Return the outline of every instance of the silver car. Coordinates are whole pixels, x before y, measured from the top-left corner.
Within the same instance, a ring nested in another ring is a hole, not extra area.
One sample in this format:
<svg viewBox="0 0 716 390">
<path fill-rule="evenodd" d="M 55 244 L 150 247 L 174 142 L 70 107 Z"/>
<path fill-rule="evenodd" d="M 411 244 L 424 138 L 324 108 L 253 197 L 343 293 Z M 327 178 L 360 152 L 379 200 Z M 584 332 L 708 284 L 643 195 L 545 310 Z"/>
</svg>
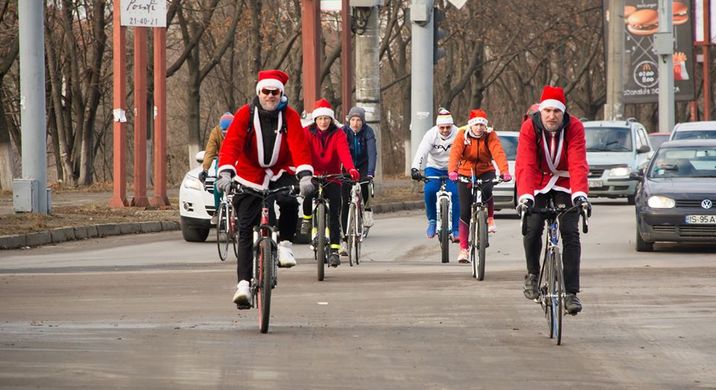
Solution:
<svg viewBox="0 0 716 390">
<path fill-rule="evenodd" d="M 516 157 L 519 132 L 509 131 L 499 131 L 497 134 L 507 158 L 510 172 L 513 176 L 513 180 L 509 182 L 504 182 L 495 186 L 493 190 L 493 196 L 495 200 L 495 210 L 508 209 L 514 209 L 516 206 L 516 192 L 514 176 L 515 172 L 515 161 Z M 492 162 L 496 169 L 496 173 L 499 177 L 499 169 L 494 161 Z"/>
</svg>

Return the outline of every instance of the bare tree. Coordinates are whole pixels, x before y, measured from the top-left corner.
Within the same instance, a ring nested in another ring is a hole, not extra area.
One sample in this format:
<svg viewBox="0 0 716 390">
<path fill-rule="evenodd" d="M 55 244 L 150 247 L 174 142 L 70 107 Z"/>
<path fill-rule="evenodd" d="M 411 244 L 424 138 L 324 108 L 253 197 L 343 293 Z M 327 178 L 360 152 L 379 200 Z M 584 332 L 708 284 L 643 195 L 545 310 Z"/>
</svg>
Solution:
<svg viewBox="0 0 716 390">
<path fill-rule="evenodd" d="M 9 43 L 0 47 L 0 190 L 6 190 L 12 188 L 12 182 L 14 174 L 14 160 L 12 151 L 11 122 L 6 116 L 5 95 L 13 92 L 6 90 L 4 78 L 9 73 L 11 68 L 15 63 L 18 56 L 19 48 L 19 36 L 15 30 L 17 23 L 17 10 L 14 4 L 11 8 L 10 2 L 5 2 L 0 8 L 0 36 L 3 41 Z M 15 137 L 18 141 L 18 150 L 19 148 L 19 137 L 17 137 L 17 130 L 15 130 Z"/>
</svg>

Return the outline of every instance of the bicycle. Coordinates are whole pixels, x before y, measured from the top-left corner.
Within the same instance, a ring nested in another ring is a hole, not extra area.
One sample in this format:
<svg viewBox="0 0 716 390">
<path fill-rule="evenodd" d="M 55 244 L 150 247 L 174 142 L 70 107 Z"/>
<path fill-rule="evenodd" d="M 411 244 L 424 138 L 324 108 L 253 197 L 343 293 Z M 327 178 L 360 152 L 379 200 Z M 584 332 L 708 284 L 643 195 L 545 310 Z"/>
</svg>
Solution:
<svg viewBox="0 0 716 390">
<path fill-rule="evenodd" d="M 363 212 L 365 212 L 365 208 L 370 204 L 370 198 L 374 198 L 374 183 L 372 179 L 371 177 L 371 179 L 367 181 L 368 185 L 368 188 L 370 196 L 367 201 L 363 204 Z M 367 237 L 370 230 L 371 226 L 363 226 L 363 238 Z M 360 220 L 364 222 L 364 218 Z M 362 182 L 360 183 L 366 183 L 364 182 L 366 181 Z"/>
<path fill-rule="evenodd" d="M 346 238 L 349 263 L 352 267 L 354 258 L 357 266 L 360 261 L 360 250 L 362 241 L 367 235 L 369 228 L 363 225 L 363 217 L 365 210 L 365 206 L 363 202 L 361 191 L 361 184 L 373 184 L 371 179 L 360 181 L 353 181 L 345 178 L 344 183 L 352 183 L 350 194 L 350 203 L 347 220 Z"/>
<path fill-rule="evenodd" d="M 297 198 L 297 188 L 293 186 L 285 186 L 272 189 L 260 190 L 232 183 L 232 189 L 235 194 L 248 194 L 259 198 L 263 201 L 260 217 L 260 224 L 253 229 L 253 253 L 252 277 L 250 282 L 251 298 L 250 307 L 258 307 L 259 328 L 261 333 L 267 333 L 269 326 L 272 289 L 277 286 L 278 276 L 277 242 L 278 234 L 278 229 L 270 224 L 269 199 L 284 192 Z"/>
<path fill-rule="evenodd" d="M 230 240 L 233 244 L 234 255 L 238 258 L 238 235 L 237 220 L 232 202 L 233 194 L 228 194 L 224 193 L 220 202 L 218 210 L 215 211 L 218 215 L 216 228 L 217 238 L 217 246 L 220 260 L 225 261 L 228 256 L 228 249 Z"/>
<path fill-rule="evenodd" d="M 323 192 L 324 187 L 332 182 L 331 179 L 343 178 L 343 174 L 330 174 L 326 175 L 314 176 L 313 179 L 317 186 L 316 194 L 313 199 L 313 220 L 312 232 L 316 231 L 315 243 L 312 237 L 312 244 L 314 252 L 314 257 L 317 263 L 317 281 L 323 281 L 325 276 L 325 265 L 328 261 L 328 257 L 330 253 L 330 240 L 328 228 L 329 224 L 329 212 L 330 212 L 328 199 L 324 197 Z"/>
<path fill-rule="evenodd" d="M 482 201 L 482 185 L 491 181 L 493 185 L 498 184 L 504 180 L 497 178 L 483 181 L 472 175 L 471 177 L 461 176 L 460 181 L 471 185 L 472 199 L 468 240 L 468 244 L 473 277 L 480 281 L 484 280 L 485 273 L 486 249 L 489 245 L 488 237 L 487 218 L 487 203 Z M 475 253 L 477 249 L 477 257 Z"/>
<path fill-rule="evenodd" d="M 447 184 L 448 176 L 442 175 L 444 176 L 423 176 L 423 181 L 427 182 L 429 180 L 433 179 L 442 181 L 441 182 L 440 188 L 436 194 L 437 198 L 436 202 L 437 218 L 437 234 L 441 248 L 441 259 L 442 263 L 449 263 L 449 251 L 450 235 L 452 231 L 452 194 L 447 189 Z"/>
<path fill-rule="evenodd" d="M 535 209 L 521 213 L 521 227 L 523 236 L 527 235 L 527 225 L 524 220 L 529 213 L 535 213 L 545 216 L 548 227 L 545 242 L 544 256 L 538 282 L 538 297 L 536 301 L 542 308 L 547 321 L 550 338 L 556 338 L 557 345 L 561 345 L 562 329 L 562 322 L 564 310 L 565 288 L 563 276 L 563 266 L 559 243 L 559 221 L 563 215 L 581 206 L 567 207 L 563 205 L 556 208 L 551 198 L 546 208 Z M 582 218 L 582 232 L 586 234 L 588 230 L 588 216 L 583 209 L 579 211 Z"/>
</svg>

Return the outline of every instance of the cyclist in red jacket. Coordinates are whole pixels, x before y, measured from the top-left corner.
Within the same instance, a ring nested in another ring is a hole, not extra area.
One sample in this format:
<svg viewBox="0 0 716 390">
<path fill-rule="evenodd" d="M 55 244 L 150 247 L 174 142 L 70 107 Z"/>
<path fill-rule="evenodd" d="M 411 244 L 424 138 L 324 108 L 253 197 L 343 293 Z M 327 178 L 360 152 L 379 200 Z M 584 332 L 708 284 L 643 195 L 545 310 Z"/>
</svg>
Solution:
<svg viewBox="0 0 716 390">
<path fill-rule="evenodd" d="M 581 206 L 590 214 L 591 207 L 587 198 L 588 192 L 588 164 L 586 158 L 586 148 L 585 131 L 581 121 L 566 112 L 565 97 L 562 88 L 545 86 L 543 90 L 539 110 L 522 123 L 519 137 L 516 166 L 518 209 L 527 212 L 533 207 L 544 208 L 551 197 L 556 205 Z M 582 305 L 576 294 L 580 290 L 579 280 L 581 249 L 578 227 L 579 213 L 577 208 L 563 215 L 559 226 L 563 241 L 564 276 L 566 293 L 565 308 L 568 313 L 574 315 L 581 311 Z M 536 299 L 538 295 L 538 276 L 540 269 L 540 254 L 542 250 L 542 235 L 545 221 L 544 216 L 534 213 L 526 216 L 527 232 L 523 240 L 528 273 L 525 277 L 524 294 L 527 299 Z"/>
<path fill-rule="evenodd" d="M 288 103 L 283 91 L 289 75 L 279 70 L 259 71 L 259 80 L 256 86 L 257 95 L 252 102 L 241 107 L 235 114 L 219 153 L 219 178 L 214 186 L 223 192 L 229 192 L 233 179 L 242 185 L 262 190 L 290 185 L 298 185 L 303 196 L 313 193 L 311 154 L 298 114 Z M 252 270 L 253 227 L 260 223 L 261 200 L 245 193 L 232 197 L 238 220 L 239 242 L 237 269 L 238 284 L 233 300 L 239 308 L 248 307 L 251 294 L 249 286 Z M 293 196 L 281 195 L 274 199 L 280 209 L 278 247 L 278 263 L 280 267 L 291 267 L 297 264 L 292 249 L 298 218 L 298 202 Z M 272 204 L 270 214 L 271 224 L 276 223 Z"/>
<path fill-rule="evenodd" d="M 340 174 L 343 167 L 350 175 L 353 180 L 360 180 L 360 173 L 355 168 L 351 156 L 346 135 L 336 124 L 335 113 L 329 102 L 322 98 L 315 103 L 315 107 L 312 113 L 313 123 L 304 129 L 312 154 L 313 167 L 316 175 L 323 175 Z M 340 219 L 342 206 L 341 181 L 337 179 L 322 188 L 325 196 L 329 202 L 329 225 L 331 252 L 329 256 L 329 265 L 333 267 L 340 265 L 340 258 L 339 253 L 341 233 Z M 303 209 L 304 217 L 301 227 L 301 234 L 307 234 L 311 227 L 313 196 L 307 196 L 303 202 Z M 312 232 L 313 236 L 320 232 Z"/>
</svg>

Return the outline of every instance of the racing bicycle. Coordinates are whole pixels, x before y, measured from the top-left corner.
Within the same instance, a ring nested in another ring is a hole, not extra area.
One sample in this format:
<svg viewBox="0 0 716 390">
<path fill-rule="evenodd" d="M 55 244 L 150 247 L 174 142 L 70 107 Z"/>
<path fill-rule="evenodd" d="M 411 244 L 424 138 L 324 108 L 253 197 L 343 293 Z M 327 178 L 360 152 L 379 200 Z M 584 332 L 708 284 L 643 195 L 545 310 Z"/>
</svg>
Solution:
<svg viewBox="0 0 716 390">
<path fill-rule="evenodd" d="M 225 261 L 228 256 L 228 250 L 230 241 L 233 245 L 233 250 L 238 259 L 238 230 L 236 214 L 232 203 L 233 193 L 228 194 L 224 193 L 220 202 L 219 207 L 216 211 L 218 215 L 216 228 L 218 253 L 221 261 Z"/>
<path fill-rule="evenodd" d="M 343 183 L 352 184 L 350 194 L 350 203 L 348 212 L 346 234 L 346 243 L 349 262 L 349 266 L 353 266 L 354 261 L 357 266 L 360 261 L 361 245 L 362 241 L 367 235 L 369 228 L 364 226 L 364 221 L 363 217 L 365 210 L 365 206 L 363 202 L 361 184 L 372 184 L 372 179 L 360 181 L 353 181 L 346 177 Z"/>
</svg>

